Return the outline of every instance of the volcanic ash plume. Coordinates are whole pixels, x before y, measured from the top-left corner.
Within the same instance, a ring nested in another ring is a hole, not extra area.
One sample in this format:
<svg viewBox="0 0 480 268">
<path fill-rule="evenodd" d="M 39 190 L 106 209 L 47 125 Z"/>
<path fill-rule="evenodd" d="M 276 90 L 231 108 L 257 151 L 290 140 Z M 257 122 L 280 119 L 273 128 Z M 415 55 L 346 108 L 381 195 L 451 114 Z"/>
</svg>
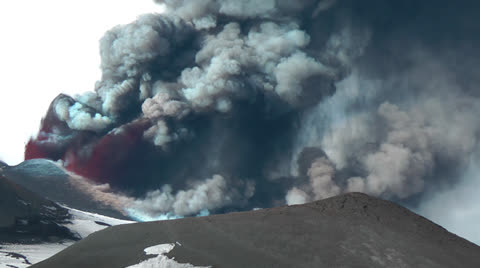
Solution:
<svg viewBox="0 0 480 268">
<path fill-rule="evenodd" d="M 471 85 L 479 78 L 473 74 L 479 65 L 472 55 L 479 54 L 472 48 L 471 19 L 478 21 L 466 5 L 460 5 L 447 16 L 442 13 L 445 3 L 441 1 L 431 6 L 413 1 L 398 3 L 316 0 L 289 1 L 277 0 L 254 1 L 220 0 L 165 0 L 157 2 L 166 6 L 166 13 L 142 15 L 132 24 L 118 26 L 107 32 L 100 42 L 102 79 L 96 83 L 95 91 L 72 97 L 60 95 L 52 103 L 43 121 L 38 135 L 27 144 L 25 157 L 61 160 L 65 168 L 100 184 L 108 183 L 113 190 L 121 192 L 128 204 L 125 209 L 151 217 L 195 215 L 203 211 L 217 212 L 306 202 L 350 191 L 359 191 L 410 202 L 411 198 L 435 188 L 440 183 L 456 183 L 470 155 L 478 149 L 479 123 L 475 118 L 480 106 L 478 90 Z M 455 33 L 458 37 L 454 43 L 449 33 Z"/>
</svg>

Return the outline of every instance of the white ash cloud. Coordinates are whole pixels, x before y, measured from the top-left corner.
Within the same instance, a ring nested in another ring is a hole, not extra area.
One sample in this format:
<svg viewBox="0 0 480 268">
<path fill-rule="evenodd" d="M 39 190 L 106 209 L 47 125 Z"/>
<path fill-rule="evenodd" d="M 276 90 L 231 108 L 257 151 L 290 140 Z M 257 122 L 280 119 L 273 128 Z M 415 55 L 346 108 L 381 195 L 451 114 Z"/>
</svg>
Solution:
<svg viewBox="0 0 480 268">
<path fill-rule="evenodd" d="M 299 204 L 327 198 L 337 195 L 341 193 L 340 187 L 336 184 L 334 179 L 335 175 L 335 167 L 333 163 L 325 157 L 321 157 L 314 160 L 307 172 L 309 180 L 307 184 L 302 185 L 299 187 L 294 187 L 287 192 L 286 201 L 288 205 Z"/>
<path fill-rule="evenodd" d="M 192 184 L 189 189 L 177 191 L 176 194 L 170 185 L 164 185 L 161 189 L 150 192 L 148 192 L 144 199 L 138 199 L 128 208 L 138 213 L 139 211 L 151 217 L 157 217 L 160 215 L 166 215 L 185 216 L 198 214 L 205 210 L 214 210 L 231 204 L 239 201 L 235 199 L 248 199 L 252 194 L 254 185 L 249 185 L 243 195 L 230 189 L 226 179 L 219 175 L 214 175 L 213 177 L 202 181 L 198 181 Z"/>
<path fill-rule="evenodd" d="M 415 67 L 405 72 L 394 74 L 379 81 L 370 80 L 355 72 L 348 78 L 340 83 L 336 94 L 329 103 L 315 109 L 305 122 L 309 124 L 316 123 L 322 125 L 322 129 L 312 128 L 308 125 L 304 125 L 303 134 L 299 136 L 300 148 L 306 145 L 321 147 L 337 169 L 347 171 L 354 176 L 337 179 L 342 192 L 358 191 L 378 196 L 403 200 L 420 193 L 428 191 L 443 183 L 460 181 L 466 164 L 478 148 L 480 127 L 474 116 L 480 112 L 480 99 L 466 92 L 455 78 L 455 71 L 449 70 L 446 59 L 440 59 L 421 51 L 415 51 Z M 400 91 L 402 95 L 396 104 L 382 100 L 389 91 Z M 348 112 L 349 105 L 354 105 L 360 96 L 368 104 L 353 112 Z M 338 113 L 332 116 L 324 114 L 330 108 Z"/>
<path fill-rule="evenodd" d="M 109 184 L 97 184 L 75 174 L 69 173 L 69 181 L 74 187 L 90 196 L 96 201 L 100 202 L 126 215 L 145 215 L 152 219 L 158 219 L 163 217 L 172 218 L 194 215 L 217 209 L 241 200 L 246 200 L 252 196 L 255 187 L 253 183 L 249 182 L 242 193 L 231 187 L 226 179 L 220 175 L 215 175 L 202 181 L 196 181 L 191 183 L 187 189 L 175 191 L 170 185 L 165 185 L 160 189 L 148 192 L 144 198 L 134 198 L 124 194 L 114 191 Z"/>
<path fill-rule="evenodd" d="M 66 122 L 71 129 L 80 130 L 84 130 L 97 131 L 102 130 L 109 126 L 113 122 L 110 118 L 99 113 L 90 107 L 86 106 L 80 102 L 75 102 L 72 106 L 72 102 L 66 99 L 59 99 L 55 106 L 55 111 L 59 119 Z"/>
</svg>

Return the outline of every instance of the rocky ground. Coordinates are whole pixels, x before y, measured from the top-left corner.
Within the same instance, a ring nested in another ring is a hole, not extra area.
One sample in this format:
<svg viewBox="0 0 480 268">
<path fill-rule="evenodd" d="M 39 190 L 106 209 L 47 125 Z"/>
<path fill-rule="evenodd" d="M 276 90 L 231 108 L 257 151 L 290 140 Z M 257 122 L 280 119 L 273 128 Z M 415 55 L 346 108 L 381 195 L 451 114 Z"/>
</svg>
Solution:
<svg viewBox="0 0 480 268">
<path fill-rule="evenodd" d="M 6 177 L 11 181 L 40 196 L 66 206 L 85 211 L 122 219 L 129 220 L 122 213 L 100 202 L 94 200 L 91 196 L 75 187 L 72 183 L 72 178 L 62 169 L 55 163 L 49 160 L 41 159 L 34 159 L 25 161 L 18 165 L 14 166 L 9 166 L 5 164 L 2 168 L 0 163 L 0 174 Z"/>
<path fill-rule="evenodd" d="M 131 223 L 131 221 L 120 220 L 96 214 L 81 211 L 60 205 L 26 189 L 0 174 L 0 268 L 12 267 L 23 268 L 46 259 L 92 233 L 113 225 Z"/>
<path fill-rule="evenodd" d="M 396 204 L 358 193 L 351 193 L 303 205 L 281 207 L 254 211 L 168 221 L 130 224 L 111 227 L 91 235 L 49 259 L 32 267 L 125 267 L 148 261 L 156 256 L 145 253 L 152 249 L 169 247 L 164 252 L 165 256 L 179 263 L 187 263 L 198 266 L 225 267 L 480 267 L 480 247 L 447 231 L 434 223 Z M 181 268 L 192 266 L 178 264 Z"/>
<path fill-rule="evenodd" d="M 0 177 L 0 243 L 37 243 L 47 241 L 51 242 L 66 239 L 78 240 L 79 238 L 68 229 L 62 225 L 68 223 L 71 217 L 68 210 L 23 188 L 4 177 Z"/>
</svg>

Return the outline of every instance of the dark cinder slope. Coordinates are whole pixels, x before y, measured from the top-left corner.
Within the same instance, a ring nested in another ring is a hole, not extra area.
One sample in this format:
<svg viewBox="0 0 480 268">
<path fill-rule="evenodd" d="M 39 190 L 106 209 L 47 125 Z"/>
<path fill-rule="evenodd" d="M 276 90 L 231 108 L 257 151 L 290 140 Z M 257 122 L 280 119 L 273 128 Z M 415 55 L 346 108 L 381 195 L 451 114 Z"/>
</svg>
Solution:
<svg viewBox="0 0 480 268">
<path fill-rule="evenodd" d="M 216 267 L 436 267 L 480 267 L 480 247 L 449 232 L 428 220 L 394 203 L 370 197 L 364 194 L 351 193 L 303 205 L 281 207 L 254 211 L 168 221 L 131 224 L 112 227 L 94 234 L 66 249 L 53 257 L 33 266 L 37 268 L 72 267 L 124 267 L 138 263 L 147 258 L 142 250 L 153 245 L 179 242 L 181 246 L 177 245 L 168 255 L 179 262 Z"/>
<path fill-rule="evenodd" d="M 12 181 L 33 192 L 41 196 L 72 208 L 104 215 L 121 219 L 128 219 L 124 215 L 108 206 L 94 200 L 87 194 L 72 185 L 69 175 L 50 160 L 42 159 L 32 159 L 23 162 L 16 166 L 4 166 L 0 173 Z"/>
<path fill-rule="evenodd" d="M 61 225 L 69 220 L 70 215 L 67 209 L 61 207 L 56 204 L 33 193 L 10 181 L 4 177 L 0 175 L 0 243 L 37 243 L 43 241 L 55 241 L 61 239 L 71 239 L 78 240 L 77 236 L 71 233 L 69 229 Z"/>
</svg>

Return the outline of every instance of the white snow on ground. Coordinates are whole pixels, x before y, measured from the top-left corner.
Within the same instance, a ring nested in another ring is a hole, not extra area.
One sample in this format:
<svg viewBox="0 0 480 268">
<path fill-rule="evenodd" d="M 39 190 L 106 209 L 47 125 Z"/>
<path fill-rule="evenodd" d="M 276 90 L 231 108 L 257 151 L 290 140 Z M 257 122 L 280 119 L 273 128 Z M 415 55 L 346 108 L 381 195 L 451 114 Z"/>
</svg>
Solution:
<svg viewBox="0 0 480 268">
<path fill-rule="evenodd" d="M 0 245 L 0 268 L 7 268 L 15 267 L 22 268 L 30 266 L 30 265 L 41 261 L 52 256 L 67 247 L 73 244 L 74 242 L 71 241 L 63 243 L 58 243 L 26 245 L 4 244 Z"/>
<path fill-rule="evenodd" d="M 0 244 L 0 268 L 10 268 L 14 267 L 23 268 L 39 262 L 52 256 L 74 243 L 74 241 L 64 241 L 60 243 L 46 243 L 29 245 L 19 244 Z M 67 208 L 72 216 L 71 223 L 63 224 L 73 232 L 78 234 L 82 238 L 84 238 L 92 233 L 114 225 L 133 223 L 133 221 L 122 220 L 109 217 L 65 207 Z"/>
<path fill-rule="evenodd" d="M 146 248 L 144 250 L 147 255 L 157 255 L 157 257 L 151 258 L 138 264 L 126 267 L 127 268 L 207 268 L 209 267 L 198 266 L 194 266 L 190 264 L 182 264 L 177 262 L 173 259 L 169 259 L 165 254 L 171 251 L 176 245 L 172 243 L 167 244 L 162 244 Z M 181 246 L 181 244 L 177 242 L 177 245 Z"/>
<path fill-rule="evenodd" d="M 79 234 L 81 238 L 85 238 L 90 234 L 110 226 L 123 224 L 134 223 L 134 221 L 130 221 L 117 219 L 93 213 L 85 212 L 78 210 L 66 207 L 70 212 L 71 216 L 72 214 L 71 224 L 63 224 L 73 232 L 75 232 Z"/>
</svg>

